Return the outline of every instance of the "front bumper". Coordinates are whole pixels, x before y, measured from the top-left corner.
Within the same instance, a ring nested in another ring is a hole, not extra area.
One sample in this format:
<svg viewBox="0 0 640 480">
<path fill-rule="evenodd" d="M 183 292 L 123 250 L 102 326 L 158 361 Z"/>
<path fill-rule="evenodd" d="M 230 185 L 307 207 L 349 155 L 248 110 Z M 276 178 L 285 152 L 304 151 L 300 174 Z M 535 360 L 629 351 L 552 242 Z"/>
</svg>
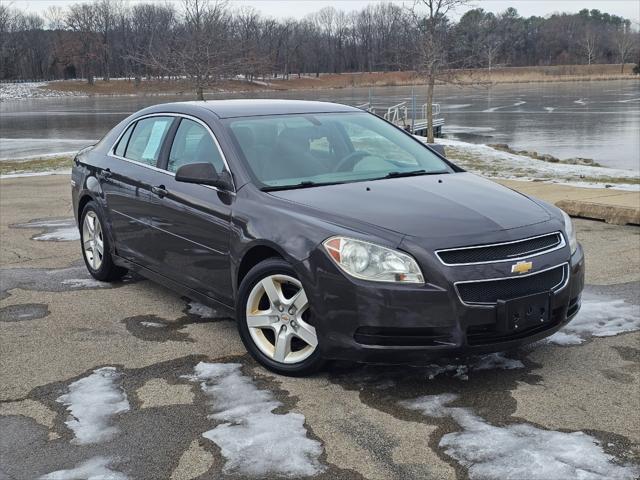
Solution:
<svg viewBox="0 0 640 480">
<path fill-rule="evenodd" d="M 581 245 L 569 260 L 568 248 L 555 253 L 544 260 L 549 265 L 568 262 L 568 279 L 563 286 L 550 295 L 550 320 L 542 325 L 516 332 L 506 332 L 498 328 L 499 320 L 496 306 L 469 306 L 461 301 L 453 283 L 471 275 L 479 275 L 478 266 L 469 270 L 439 267 L 436 275 L 432 270 L 433 283 L 422 285 L 402 285 L 384 284 L 362 281 L 345 276 L 323 252 L 317 251 L 300 266 L 300 272 L 313 312 L 313 321 L 319 336 L 321 351 L 326 358 L 375 363 L 408 363 L 419 364 L 437 357 L 503 351 L 549 336 L 569 322 L 577 313 L 580 307 L 580 297 L 584 284 L 584 257 Z M 480 277 L 490 278 L 495 273 L 496 265 L 487 265 Z"/>
</svg>

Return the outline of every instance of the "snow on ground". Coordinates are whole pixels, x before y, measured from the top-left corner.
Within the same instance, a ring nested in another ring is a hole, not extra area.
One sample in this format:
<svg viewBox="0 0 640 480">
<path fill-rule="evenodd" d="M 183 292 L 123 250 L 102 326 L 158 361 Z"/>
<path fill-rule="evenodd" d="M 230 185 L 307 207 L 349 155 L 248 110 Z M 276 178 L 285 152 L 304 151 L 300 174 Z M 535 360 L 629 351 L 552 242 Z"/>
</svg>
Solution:
<svg viewBox="0 0 640 480">
<path fill-rule="evenodd" d="M 258 389 L 249 377 L 243 375 L 240 364 L 201 363 L 195 367 L 195 375 L 189 378 L 199 382 L 204 393 L 211 399 L 212 419 L 223 422 L 202 435 L 217 444 L 226 460 L 223 472 L 251 476 L 270 477 L 280 475 L 293 477 L 308 476 L 319 473 L 324 469 L 320 463 L 319 458 L 323 450 L 322 445 L 318 441 L 308 438 L 304 423 L 305 417 L 298 413 L 276 414 L 272 412 L 283 404 L 275 399 L 270 391 Z"/>
<path fill-rule="evenodd" d="M 600 337 L 613 336 L 622 333 L 640 330 L 640 305 L 629 304 L 623 300 L 594 295 L 584 294 L 582 306 L 578 314 L 569 324 L 553 335 L 546 339 L 547 342 L 563 345 L 573 345 L 582 343 L 591 336 Z"/>
<path fill-rule="evenodd" d="M 110 425 L 110 418 L 115 414 L 129 410 L 129 404 L 125 392 L 117 385 L 121 375 L 114 367 L 104 367 L 96 370 L 90 375 L 74 382 L 69 385 L 69 392 L 59 397 L 57 401 L 64 404 L 69 412 L 69 419 L 64 423 L 74 432 L 75 438 L 71 443 L 82 444 L 89 444 L 102 442 L 110 439 L 118 432 L 118 428 Z"/>
<path fill-rule="evenodd" d="M 73 278 L 71 279 L 66 279 L 61 281 L 62 285 L 69 287 L 73 289 L 96 288 L 106 288 L 110 286 L 110 284 L 106 282 L 102 282 L 91 278 Z"/>
<path fill-rule="evenodd" d="M 147 321 L 144 321 L 140 322 L 140 324 L 146 327 L 155 328 L 163 328 L 167 325 L 162 324 L 162 323 Z"/>
<path fill-rule="evenodd" d="M 524 155 L 514 154 L 498 150 L 484 144 L 474 144 L 457 140 L 438 138 L 435 142 L 471 155 L 472 159 L 458 158 L 452 155 L 452 160 L 471 172 L 493 178 L 531 180 L 541 180 L 546 182 L 588 187 L 602 187 L 611 179 L 626 179 L 633 180 L 638 178 L 638 171 L 611 168 L 548 162 L 532 158 Z M 612 188 L 616 189 L 640 191 L 640 185 L 622 182 L 613 184 Z M 426 141 L 425 137 L 418 137 L 421 141 Z"/>
<path fill-rule="evenodd" d="M 34 172 L 24 172 L 5 174 L 0 175 L 0 179 L 20 178 L 27 177 L 41 176 L 58 175 L 71 175 L 71 169 L 61 169 L 59 170 L 42 171 Z"/>
<path fill-rule="evenodd" d="M 22 83 L 0 83 L 0 102 L 8 100 L 12 100 L 32 98 L 54 97 L 73 96 L 84 95 L 78 92 L 71 92 L 51 90 L 39 87 L 44 87 L 48 84 L 45 82 L 26 82 Z"/>
<path fill-rule="evenodd" d="M 635 479 L 640 473 L 640 468 L 616 464 L 613 456 L 605 453 L 598 440 L 580 431 L 569 433 L 545 430 L 524 423 L 495 427 L 466 408 L 446 406 L 458 398 L 453 393 L 421 397 L 411 401 L 400 402 L 405 407 L 422 412 L 426 416 L 438 418 L 450 417 L 461 427 L 462 431 L 445 434 L 438 443 L 445 453 L 467 467 L 470 479 L 526 479 L 530 480 L 567 479 L 593 480 L 618 479 Z"/>
<path fill-rule="evenodd" d="M 14 225 L 11 227 L 20 228 L 37 228 L 46 229 L 46 232 L 33 237 L 33 240 L 48 241 L 74 241 L 80 239 L 80 233 L 74 218 L 69 218 L 67 219 L 51 219 L 35 220 L 28 222 Z"/>
<path fill-rule="evenodd" d="M 194 301 L 188 303 L 188 313 L 195 315 L 201 318 L 207 319 L 220 318 L 221 314 L 216 310 L 208 306 L 198 302 Z"/>
<path fill-rule="evenodd" d="M 72 469 L 62 470 L 57 471 L 41 476 L 39 480 L 128 480 L 127 476 L 119 472 L 114 471 L 107 467 L 113 461 L 105 457 L 98 456 L 90 459 Z"/>
<path fill-rule="evenodd" d="M 470 358 L 464 364 L 439 364 L 435 363 L 426 367 L 428 380 L 431 380 L 441 374 L 453 372 L 453 377 L 462 380 L 468 380 L 468 376 L 469 372 L 474 371 L 497 369 L 502 369 L 506 370 L 524 368 L 524 364 L 518 360 L 505 357 L 503 353 L 494 353 Z"/>
</svg>

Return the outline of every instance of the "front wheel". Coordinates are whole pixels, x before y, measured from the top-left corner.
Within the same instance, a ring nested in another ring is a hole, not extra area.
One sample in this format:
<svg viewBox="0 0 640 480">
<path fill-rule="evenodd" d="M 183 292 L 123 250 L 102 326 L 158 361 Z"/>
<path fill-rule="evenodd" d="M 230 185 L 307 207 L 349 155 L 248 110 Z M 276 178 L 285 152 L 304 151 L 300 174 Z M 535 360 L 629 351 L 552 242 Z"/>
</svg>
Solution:
<svg viewBox="0 0 640 480">
<path fill-rule="evenodd" d="M 318 337 L 314 326 L 306 292 L 289 264 L 281 259 L 272 258 L 264 261 L 253 267 L 242 281 L 239 292 L 237 308 L 238 329 L 244 345 L 252 356 L 265 367 L 279 374 L 294 376 L 308 375 L 321 368 L 323 361 L 318 348 Z"/>
</svg>

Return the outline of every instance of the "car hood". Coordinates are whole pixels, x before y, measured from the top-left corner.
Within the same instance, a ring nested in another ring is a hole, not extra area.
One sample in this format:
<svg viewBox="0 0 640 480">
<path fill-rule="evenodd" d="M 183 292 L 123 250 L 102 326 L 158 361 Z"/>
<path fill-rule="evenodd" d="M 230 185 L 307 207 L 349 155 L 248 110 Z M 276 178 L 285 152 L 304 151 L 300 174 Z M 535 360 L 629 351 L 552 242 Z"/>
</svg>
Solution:
<svg viewBox="0 0 640 480">
<path fill-rule="evenodd" d="M 427 238 L 478 235 L 501 230 L 513 229 L 546 221 L 551 218 L 548 212 L 526 196 L 478 176 L 467 173 L 418 176 L 269 192 L 276 197 L 307 206 L 322 212 L 328 219 L 348 227 L 349 219 L 370 224 L 405 235 Z"/>
</svg>

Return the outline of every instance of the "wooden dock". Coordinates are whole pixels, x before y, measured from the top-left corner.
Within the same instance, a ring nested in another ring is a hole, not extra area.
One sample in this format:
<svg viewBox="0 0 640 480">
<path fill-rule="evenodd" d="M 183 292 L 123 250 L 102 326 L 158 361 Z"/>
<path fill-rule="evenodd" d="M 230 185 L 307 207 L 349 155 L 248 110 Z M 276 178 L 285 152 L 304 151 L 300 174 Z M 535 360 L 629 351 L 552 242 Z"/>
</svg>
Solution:
<svg viewBox="0 0 640 480">
<path fill-rule="evenodd" d="M 407 102 L 402 102 L 388 107 L 383 107 L 375 106 L 370 103 L 359 105 L 357 107 L 380 116 L 386 120 L 407 130 L 416 135 L 427 136 L 427 103 L 419 106 L 410 107 Z M 444 119 L 440 115 L 440 104 L 432 104 L 434 136 L 439 138 L 442 133 L 442 129 L 444 125 Z"/>
</svg>

